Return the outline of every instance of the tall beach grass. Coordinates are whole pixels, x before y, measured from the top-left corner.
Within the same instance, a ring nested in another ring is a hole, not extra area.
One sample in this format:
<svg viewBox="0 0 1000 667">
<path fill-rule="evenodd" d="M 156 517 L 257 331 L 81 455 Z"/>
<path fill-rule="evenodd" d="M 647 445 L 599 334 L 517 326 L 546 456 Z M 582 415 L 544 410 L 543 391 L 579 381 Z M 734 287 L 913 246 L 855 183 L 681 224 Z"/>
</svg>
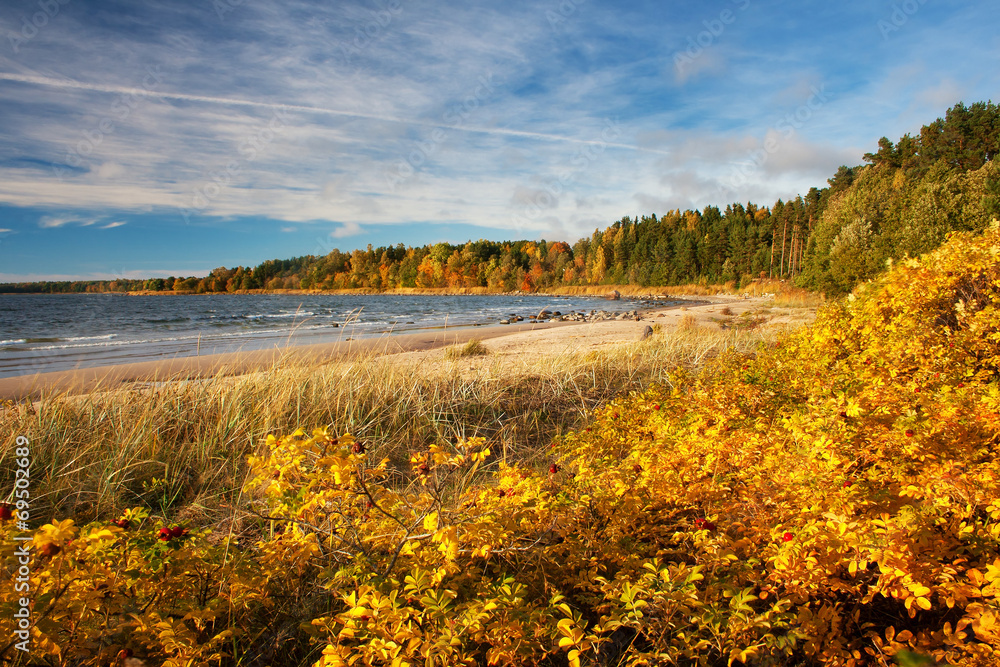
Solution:
<svg viewBox="0 0 1000 667">
<path fill-rule="evenodd" d="M 327 426 L 337 433 L 350 432 L 366 444 L 376 458 L 388 457 L 396 466 L 401 480 L 407 475 L 409 455 L 434 443 L 448 444 L 469 436 L 486 437 L 498 461 L 540 462 L 553 437 L 582 425 L 590 411 L 622 392 L 669 381 L 670 372 L 679 367 L 695 367 L 728 347 L 748 352 L 776 334 L 768 330 L 719 329 L 692 324 L 598 352 L 568 352 L 550 356 L 430 353 L 422 362 L 412 355 L 368 357 L 326 364 L 278 363 L 271 370 L 233 377 L 149 384 L 78 396 L 50 395 L 37 402 L 0 408 L 0 485 L 12 489 L 13 451 L 18 434 L 31 440 L 32 512 L 34 519 L 73 518 L 80 522 L 116 516 L 125 508 L 141 505 L 170 520 L 191 519 L 217 524 L 227 521 L 239 504 L 247 454 L 257 451 L 269 435 Z"/>
</svg>

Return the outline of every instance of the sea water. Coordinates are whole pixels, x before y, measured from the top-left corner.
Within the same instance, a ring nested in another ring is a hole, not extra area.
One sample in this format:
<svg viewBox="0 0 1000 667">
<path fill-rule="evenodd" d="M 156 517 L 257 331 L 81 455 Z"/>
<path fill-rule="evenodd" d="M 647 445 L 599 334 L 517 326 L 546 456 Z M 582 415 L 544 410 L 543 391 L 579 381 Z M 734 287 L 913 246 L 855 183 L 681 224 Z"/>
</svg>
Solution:
<svg viewBox="0 0 1000 667">
<path fill-rule="evenodd" d="M 231 294 L 183 295 L 68 294 L 64 295 L 0 295 L 0 377 L 191 356 L 340 341 L 444 327 L 452 328 L 493 325 L 515 313 L 526 320 L 543 309 L 564 313 L 631 308 L 626 303 L 612 303 L 597 297 L 560 297 L 528 295 L 491 295 L 487 296 Z"/>
</svg>

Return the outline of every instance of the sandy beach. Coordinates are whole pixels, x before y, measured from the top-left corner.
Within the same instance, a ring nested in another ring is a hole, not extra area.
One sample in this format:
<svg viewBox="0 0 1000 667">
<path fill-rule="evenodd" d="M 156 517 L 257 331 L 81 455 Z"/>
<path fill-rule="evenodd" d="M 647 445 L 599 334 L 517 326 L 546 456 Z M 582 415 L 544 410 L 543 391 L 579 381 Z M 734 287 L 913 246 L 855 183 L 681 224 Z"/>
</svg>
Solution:
<svg viewBox="0 0 1000 667">
<path fill-rule="evenodd" d="M 686 318 L 688 324 L 711 327 L 726 327 L 737 318 L 753 315 L 770 325 L 792 324 L 810 317 L 811 311 L 768 308 L 767 297 L 742 298 L 717 296 L 700 298 L 689 305 L 642 311 L 640 320 L 610 320 L 587 322 L 524 323 L 473 328 L 441 329 L 332 343 L 190 357 L 26 375 L 0 379 L 0 400 L 36 400 L 46 395 L 62 393 L 74 394 L 115 389 L 132 384 L 170 381 L 249 373 L 285 364 L 324 363 L 367 355 L 399 355 L 400 363 L 423 362 L 435 363 L 444 359 L 444 348 L 473 340 L 490 341 L 488 348 L 494 359 L 515 359 L 527 354 L 538 356 L 555 356 L 595 350 L 640 341 L 647 326 L 673 328 Z M 609 302 L 609 309 L 628 310 L 628 301 Z"/>
</svg>

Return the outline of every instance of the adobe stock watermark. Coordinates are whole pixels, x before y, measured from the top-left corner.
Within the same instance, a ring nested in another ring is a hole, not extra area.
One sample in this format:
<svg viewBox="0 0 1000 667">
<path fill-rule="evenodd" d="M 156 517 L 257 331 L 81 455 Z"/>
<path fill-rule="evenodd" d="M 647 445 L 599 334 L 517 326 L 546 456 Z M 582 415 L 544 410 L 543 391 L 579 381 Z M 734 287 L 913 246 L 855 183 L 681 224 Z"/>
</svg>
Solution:
<svg viewBox="0 0 1000 667">
<path fill-rule="evenodd" d="M 780 152 L 785 141 L 791 139 L 797 131 L 806 125 L 813 117 L 831 98 L 824 84 L 811 87 L 812 94 L 805 103 L 778 120 L 766 133 L 762 147 L 748 154 L 747 161 L 739 165 L 729 176 L 726 181 L 720 183 L 720 189 L 726 192 L 732 192 L 746 185 L 750 176 L 766 164 L 772 156 Z"/>
<path fill-rule="evenodd" d="M 403 12 L 401 0 L 388 0 L 382 9 L 370 10 L 370 19 L 360 24 L 355 26 L 353 39 L 335 43 L 345 62 L 350 62 L 352 56 L 359 54 L 383 36 L 395 18 Z"/>
<path fill-rule="evenodd" d="M 68 4 L 71 0 L 38 0 L 36 4 L 41 9 L 30 16 L 22 16 L 20 31 L 8 31 L 8 39 L 15 54 L 19 53 L 21 47 L 32 39 L 60 13 L 60 8 Z"/>
<path fill-rule="evenodd" d="M 26 653 L 30 650 L 31 606 L 30 568 L 31 558 L 30 546 L 33 538 L 29 533 L 28 521 L 30 516 L 30 475 L 31 459 L 29 438 L 20 435 L 16 439 L 15 457 L 14 508 L 7 504 L 0 506 L 3 520 L 16 519 L 16 529 L 20 534 L 14 536 L 13 540 L 19 543 L 13 555 L 17 558 L 17 570 L 13 580 L 14 592 L 19 594 L 13 615 L 14 627 L 13 636 L 15 649 Z"/>
<path fill-rule="evenodd" d="M 567 192 L 568 188 L 605 152 L 609 144 L 620 138 L 622 130 L 618 120 L 606 119 L 599 140 L 594 140 L 579 148 L 576 154 L 570 159 L 568 168 L 562 170 L 556 177 L 543 183 L 541 188 L 524 205 L 522 209 L 511 218 L 511 223 L 515 232 L 519 232 L 531 223 L 537 220 L 548 210 L 558 206 L 558 198 Z"/>
<path fill-rule="evenodd" d="M 186 224 L 190 224 L 191 215 L 203 212 L 221 193 L 222 189 L 232 184 L 242 173 L 244 168 L 258 158 L 262 153 L 288 125 L 288 109 L 283 106 L 276 110 L 268 122 L 240 141 L 237 150 L 240 157 L 230 160 L 223 168 L 209 172 L 207 182 L 195 187 L 191 195 L 190 207 L 181 207 L 181 214 Z"/>
<path fill-rule="evenodd" d="M 150 97 L 155 97 L 154 89 L 162 83 L 163 79 L 159 65 L 148 67 L 140 88 L 117 96 L 111 104 L 109 112 L 97 121 L 93 128 L 82 130 L 82 138 L 75 144 L 69 147 L 63 159 L 63 163 L 74 168 L 82 168 L 89 164 L 88 158 L 92 156 L 107 137 L 114 133 L 132 114 L 142 101 Z M 52 166 L 52 173 L 61 180 L 69 170 L 61 166 Z"/>
<path fill-rule="evenodd" d="M 929 0 L 904 0 L 903 2 L 893 5 L 891 13 L 885 18 L 881 19 L 877 22 L 877 26 L 882 36 L 884 41 L 887 41 L 892 33 L 898 32 Z"/>
<path fill-rule="evenodd" d="M 448 137 L 450 131 L 462 128 L 466 122 L 495 92 L 498 84 L 494 82 L 492 71 L 478 78 L 476 87 L 458 103 L 452 105 L 442 114 L 441 123 L 447 127 L 434 127 L 428 141 L 418 141 L 412 150 L 395 162 L 385 174 L 386 185 L 393 194 L 399 186 L 424 168 Z"/>
<path fill-rule="evenodd" d="M 237 8 L 245 4 L 245 0 L 212 0 L 211 4 L 213 8 L 218 16 L 220 21 L 224 21 L 226 14 L 233 12 Z"/>
<path fill-rule="evenodd" d="M 707 50 L 713 46 L 724 33 L 728 27 L 736 22 L 738 17 L 738 12 L 742 12 L 751 6 L 751 0 L 730 0 L 736 7 L 736 12 L 731 9 L 723 9 L 716 18 L 704 20 L 702 23 L 705 28 L 696 34 L 689 36 L 687 48 L 674 54 L 674 64 L 677 75 L 682 79 L 686 77 L 690 68 Z"/>
<path fill-rule="evenodd" d="M 563 26 L 578 10 L 585 0 L 561 0 L 556 4 L 555 9 L 546 9 L 545 16 L 551 29 L 555 31 Z"/>
</svg>

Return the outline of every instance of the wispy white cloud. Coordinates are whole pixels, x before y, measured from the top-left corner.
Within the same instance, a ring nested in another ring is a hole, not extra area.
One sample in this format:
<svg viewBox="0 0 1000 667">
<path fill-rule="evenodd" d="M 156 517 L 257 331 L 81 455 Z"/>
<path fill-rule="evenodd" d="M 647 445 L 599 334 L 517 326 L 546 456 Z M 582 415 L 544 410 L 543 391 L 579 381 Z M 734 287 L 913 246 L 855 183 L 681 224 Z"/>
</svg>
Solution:
<svg viewBox="0 0 1000 667">
<path fill-rule="evenodd" d="M 0 72 L 0 79 L 54 87 L 122 95 L 131 95 L 169 100 L 182 101 L 270 110 L 278 112 L 295 112 L 317 114 L 354 119 L 380 121 L 414 127 L 445 130 L 454 132 L 493 135 L 586 145 L 595 145 L 595 141 L 557 134 L 524 130 L 512 128 L 469 125 L 456 122 L 439 122 L 381 114 L 361 112 L 296 104 L 257 101 L 253 100 L 179 93 L 151 92 L 141 89 L 119 86 L 92 84 L 69 80 L 4 73 Z M 651 149 L 617 142 L 610 145 L 629 150 L 657 152 Z M 455 106 L 462 109 L 462 103 Z M 460 115 L 451 116 L 458 119 Z"/>
<path fill-rule="evenodd" d="M 347 222 L 331 232 L 330 231 L 329 237 L 338 239 L 345 238 L 359 235 L 363 231 L 360 225 L 355 222 Z"/>
<path fill-rule="evenodd" d="M 129 223 L 125 221 L 115 221 L 104 225 L 99 228 L 101 229 L 111 229 L 123 226 Z"/>
<path fill-rule="evenodd" d="M 93 225 L 100 219 L 93 217 L 82 217 L 70 214 L 71 215 L 50 215 L 42 217 L 37 225 L 44 229 L 48 229 L 59 228 L 71 224 L 85 227 Z"/>
<path fill-rule="evenodd" d="M 0 53 L 0 103 L 5 120 L 0 149 L 6 159 L 0 167 L 0 203 L 44 211 L 38 226 L 49 229 L 128 222 L 133 214 L 154 213 L 184 234 L 186 221 L 209 218 L 235 228 L 240 218 L 271 219 L 275 234 L 312 224 L 350 245 L 441 222 L 572 239 L 620 217 L 650 208 L 724 205 L 726 198 L 771 202 L 821 186 L 840 163 L 856 164 L 882 134 L 895 137 L 942 112 L 952 96 L 987 97 L 999 86 L 994 18 L 986 8 L 927 5 L 886 45 L 878 37 L 879 12 L 859 0 L 828 9 L 752 2 L 679 77 L 674 59 L 720 10 L 690 3 L 571 3 L 576 9 L 554 25 L 546 15 L 561 4 L 517 2 L 491 6 L 452 2 L 400 4 L 400 10 L 379 22 L 376 5 L 351 1 L 326 5 L 300 0 L 277 3 L 242 3 L 220 19 L 209 2 L 127 5 L 110 0 L 97 12 L 84 0 L 74 0 L 15 57 Z M 831 100 L 733 188 L 731 174 L 752 161 L 780 120 L 804 104 L 816 85 L 826 85 Z M 0 7 L 0 28 L 19 25 L 20 13 Z M 154 66 L 163 80 L 150 90 L 142 84 Z M 610 122 L 620 129 L 614 138 L 601 137 Z M 261 238 L 257 253 L 269 252 L 269 239 Z M 379 27 L 361 40 L 373 19 Z"/>
</svg>

